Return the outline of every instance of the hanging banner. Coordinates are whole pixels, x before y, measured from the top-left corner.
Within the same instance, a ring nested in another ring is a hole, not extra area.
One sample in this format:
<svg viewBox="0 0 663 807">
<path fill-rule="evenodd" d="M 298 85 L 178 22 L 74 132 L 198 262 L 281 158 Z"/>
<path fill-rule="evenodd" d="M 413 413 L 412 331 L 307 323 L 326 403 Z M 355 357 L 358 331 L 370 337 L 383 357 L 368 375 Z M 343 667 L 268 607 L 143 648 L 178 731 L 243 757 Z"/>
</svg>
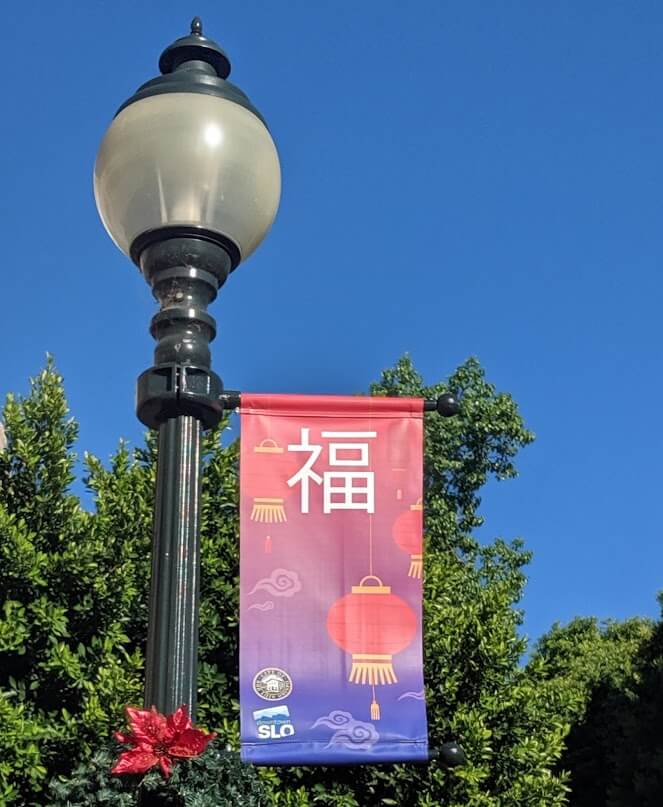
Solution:
<svg viewBox="0 0 663 807">
<path fill-rule="evenodd" d="M 242 760 L 253 763 L 274 765 L 382 763 L 428 759 L 421 634 L 423 403 L 421 399 L 260 395 L 242 394 L 241 415 L 240 499 L 241 503 L 240 678 Z"/>
</svg>

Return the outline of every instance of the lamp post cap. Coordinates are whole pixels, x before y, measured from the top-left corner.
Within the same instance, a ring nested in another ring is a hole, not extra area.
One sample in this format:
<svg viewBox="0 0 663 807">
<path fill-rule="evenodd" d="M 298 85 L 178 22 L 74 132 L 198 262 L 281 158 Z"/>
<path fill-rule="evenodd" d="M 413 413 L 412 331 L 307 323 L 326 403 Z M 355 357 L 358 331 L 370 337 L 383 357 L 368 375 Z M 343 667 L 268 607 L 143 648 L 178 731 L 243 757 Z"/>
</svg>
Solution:
<svg viewBox="0 0 663 807">
<path fill-rule="evenodd" d="M 456 742 L 453 741 L 449 742 L 445 742 L 441 747 L 439 751 L 439 756 L 444 765 L 448 767 L 457 767 L 466 764 L 466 758 L 463 749 Z"/>
<path fill-rule="evenodd" d="M 460 403 L 454 395 L 450 393 L 444 393 L 438 397 L 436 404 L 437 412 L 444 417 L 451 417 L 456 415 L 461 411 Z"/>
<path fill-rule="evenodd" d="M 208 38 L 203 35 L 203 26 L 201 18 L 197 16 L 191 20 L 190 34 L 178 39 L 166 48 L 161 55 L 159 62 L 159 68 L 162 74 L 172 73 L 182 63 L 188 61 L 202 61 L 209 64 L 220 78 L 226 79 L 231 72 L 231 65 L 228 56 L 214 40 Z"/>
</svg>

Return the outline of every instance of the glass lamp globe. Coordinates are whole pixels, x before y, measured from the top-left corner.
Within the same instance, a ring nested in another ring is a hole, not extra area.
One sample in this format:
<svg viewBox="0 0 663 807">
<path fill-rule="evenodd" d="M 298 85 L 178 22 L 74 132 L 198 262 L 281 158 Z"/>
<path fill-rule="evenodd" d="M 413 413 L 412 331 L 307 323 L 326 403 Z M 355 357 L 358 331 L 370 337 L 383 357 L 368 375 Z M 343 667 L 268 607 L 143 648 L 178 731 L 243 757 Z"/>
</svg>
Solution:
<svg viewBox="0 0 663 807">
<path fill-rule="evenodd" d="M 99 214 L 109 234 L 118 247 L 138 264 L 141 248 L 168 233 L 193 235 L 222 244 L 231 254 L 233 267 L 250 255 L 265 237 L 276 215 L 280 197 L 281 179 L 277 150 L 263 119 L 240 90 L 225 79 L 230 71 L 230 63 L 217 44 L 203 36 L 199 21 L 194 19 L 191 35 L 178 40 L 163 53 L 159 64 L 164 75 L 147 83 L 121 108 L 103 138 L 94 167 L 94 191 Z"/>
</svg>

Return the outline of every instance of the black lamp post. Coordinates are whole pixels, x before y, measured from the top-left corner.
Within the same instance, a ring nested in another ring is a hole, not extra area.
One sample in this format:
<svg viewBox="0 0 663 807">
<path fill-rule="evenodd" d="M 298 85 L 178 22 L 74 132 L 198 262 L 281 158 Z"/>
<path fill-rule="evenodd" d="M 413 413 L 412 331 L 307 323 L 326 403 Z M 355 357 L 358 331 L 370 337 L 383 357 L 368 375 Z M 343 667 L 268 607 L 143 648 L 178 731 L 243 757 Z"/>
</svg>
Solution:
<svg viewBox="0 0 663 807">
<path fill-rule="evenodd" d="M 94 173 L 95 198 L 101 219 L 114 242 L 138 266 L 161 306 L 149 328 L 156 341 L 154 364 L 137 379 L 137 415 L 143 424 L 159 431 L 152 571 L 146 668 L 145 705 L 169 714 L 185 703 L 194 717 L 196 706 L 200 548 L 199 543 L 201 476 L 200 443 L 202 430 L 217 425 L 223 413 L 222 380 L 211 369 L 209 343 L 215 338 L 216 322 L 206 310 L 231 271 L 259 245 L 274 220 L 280 198 L 280 170 L 277 152 L 263 119 L 240 89 L 226 80 L 231 68 L 227 56 L 215 42 L 203 36 L 200 18 L 193 19 L 191 33 L 166 48 L 158 62 L 162 75 L 144 84 L 119 109 L 100 146 Z"/>
</svg>

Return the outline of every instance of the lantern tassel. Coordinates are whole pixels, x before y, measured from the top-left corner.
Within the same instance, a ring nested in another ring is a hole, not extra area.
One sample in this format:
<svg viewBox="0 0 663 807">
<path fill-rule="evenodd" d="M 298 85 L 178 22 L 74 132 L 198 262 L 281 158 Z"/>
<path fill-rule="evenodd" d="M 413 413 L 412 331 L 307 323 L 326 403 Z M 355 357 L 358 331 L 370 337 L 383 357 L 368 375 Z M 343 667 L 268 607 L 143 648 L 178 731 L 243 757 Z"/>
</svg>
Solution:
<svg viewBox="0 0 663 807">
<path fill-rule="evenodd" d="M 370 709 L 371 720 L 377 721 L 381 719 L 380 704 L 376 701 L 374 693 Z"/>
<path fill-rule="evenodd" d="M 265 539 L 264 546 L 264 551 L 267 555 L 268 554 L 272 552 L 272 540 L 271 536 L 268 535 Z"/>
<path fill-rule="evenodd" d="M 410 555 L 410 565 L 408 575 L 410 577 L 420 579 L 422 578 L 423 568 L 423 555 Z"/>
<path fill-rule="evenodd" d="M 398 501 L 401 501 L 403 497 L 403 493 L 401 488 L 398 488 L 397 491 L 397 495 L 396 497 Z"/>
<path fill-rule="evenodd" d="M 352 654 L 352 666 L 349 678 L 350 683 L 372 685 L 397 683 L 397 678 L 393 668 L 392 655 Z"/>
<path fill-rule="evenodd" d="M 283 522 L 287 521 L 283 498 L 254 498 L 253 503 L 253 508 L 250 517 L 252 521 L 256 521 L 262 523 L 268 523 Z"/>
</svg>

